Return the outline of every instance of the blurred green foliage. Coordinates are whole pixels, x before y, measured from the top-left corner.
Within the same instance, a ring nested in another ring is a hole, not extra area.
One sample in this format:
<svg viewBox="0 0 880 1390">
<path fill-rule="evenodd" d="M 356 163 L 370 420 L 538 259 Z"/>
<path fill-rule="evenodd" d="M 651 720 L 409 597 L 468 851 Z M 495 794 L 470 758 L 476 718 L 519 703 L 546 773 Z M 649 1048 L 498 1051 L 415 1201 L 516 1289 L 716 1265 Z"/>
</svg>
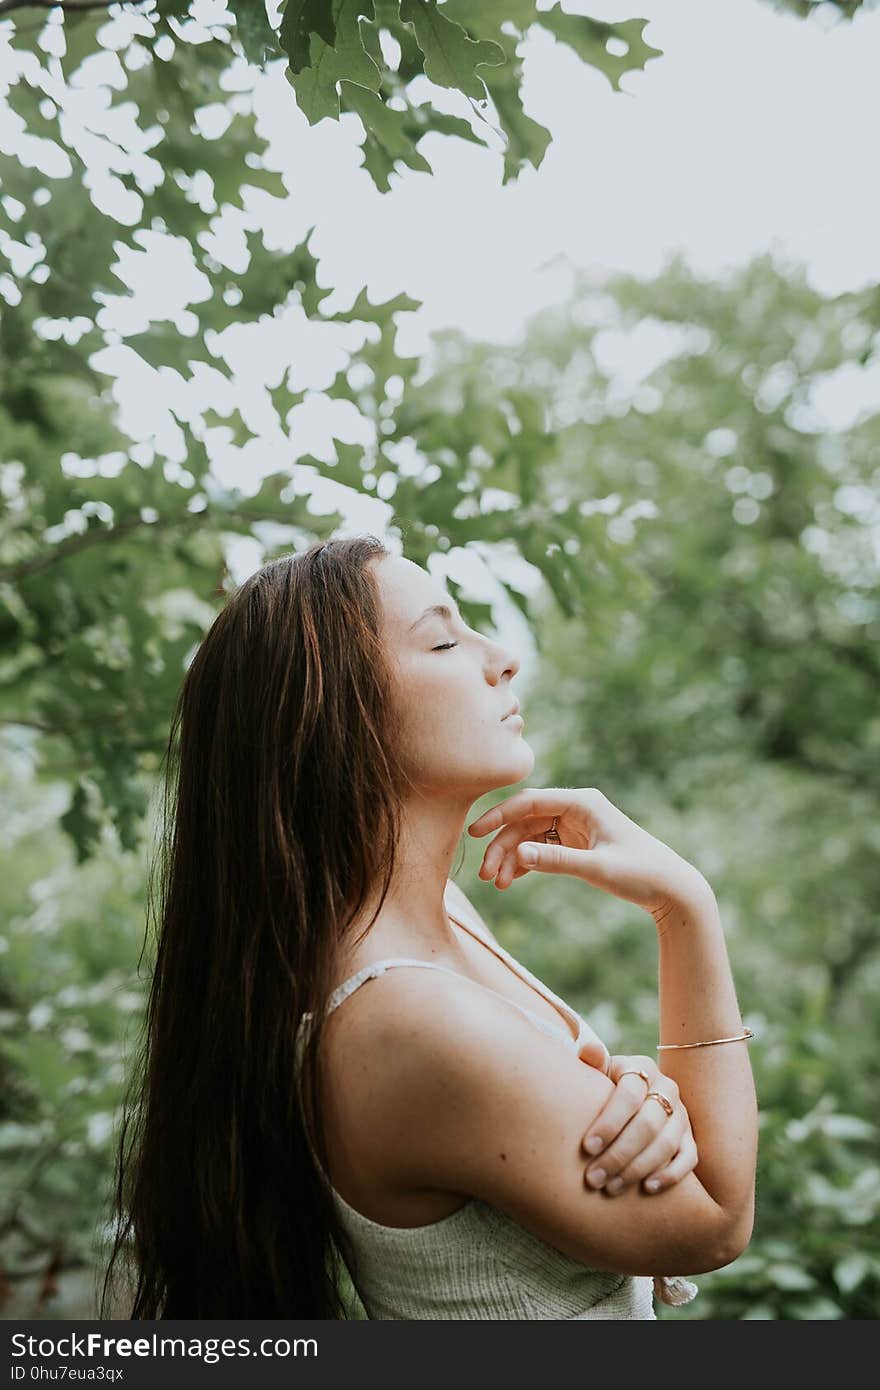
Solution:
<svg viewBox="0 0 880 1390">
<path fill-rule="evenodd" d="M 722 283 L 704 283 L 676 264 L 652 285 L 629 279 L 580 287 L 565 306 L 534 319 L 520 351 L 475 348 L 447 369 L 452 379 L 529 383 L 555 439 L 557 464 L 541 478 L 552 494 L 598 508 L 645 589 L 618 602 L 588 550 L 581 555 L 584 582 L 595 576 L 595 598 L 576 619 L 561 617 L 544 592 L 533 616 L 541 653 L 539 674 L 525 697 L 526 735 L 537 751 L 535 778 L 543 785 L 597 785 L 631 816 L 693 861 L 708 877 L 719 898 L 744 1017 L 759 1034 L 750 1045 L 761 1110 L 757 1214 L 753 1245 L 732 1267 L 699 1278 L 699 1299 L 662 1317 L 875 1318 L 880 1306 L 880 1132 L 877 1127 L 880 856 L 880 603 L 880 416 L 876 388 L 880 296 L 875 290 L 823 300 L 798 273 L 762 258 Z M 654 1053 L 657 1011 L 655 938 L 629 906 L 569 880 L 527 877 L 500 894 L 475 878 L 482 848 L 474 848 L 459 879 L 507 945 L 595 1021 L 612 1051 Z M 637 359 L 657 363 L 643 379 L 626 383 L 621 374 Z M 841 411 L 840 427 L 829 428 L 822 410 Z M 849 421 L 842 420 L 841 392 L 850 398 Z"/>
<path fill-rule="evenodd" d="M 880 1173 L 876 1111 L 880 961 L 876 915 L 880 874 L 877 548 L 880 416 L 869 404 L 837 429 L 824 424 L 820 407 L 831 382 L 863 391 L 877 362 L 880 301 L 872 291 L 823 300 L 795 273 L 764 258 L 722 283 L 703 282 L 675 263 L 656 281 L 580 282 L 564 306 L 536 316 L 518 347 L 473 344 L 453 333 L 437 341 L 432 372 L 398 404 L 398 428 L 417 428 L 428 467 L 446 452 L 468 461 L 461 510 L 472 513 L 472 542 L 488 560 L 510 552 L 496 521 L 515 527 L 536 496 L 548 516 L 579 509 L 604 530 L 604 545 L 569 547 L 579 582 L 574 612 L 561 608 L 551 579 L 526 607 L 540 648 L 539 670 L 522 698 L 539 784 L 598 785 L 625 811 L 695 862 L 718 895 L 744 1017 L 758 1032 L 751 1047 L 761 1109 L 757 1219 L 751 1248 L 729 1268 L 699 1277 L 698 1300 L 658 1316 L 684 1318 L 870 1318 L 878 1313 Z M 154 827 L 145 817 L 134 849 L 123 846 L 115 819 L 95 806 L 98 828 L 91 854 L 79 864 L 61 825 L 70 795 L 71 765 L 26 750 L 53 738 L 12 722 L 5 736 L 2 775 L 10 812 L 3 831 L 2 1055 L 7 1085 L 0 1135 L 4 1159 L 2 1255 L 14 1296 L 36 1299 L 47 1269 L 92 1275 L 106 1210 L 113 1119 L 150 962 L 141 963 L 145 864 Z M 590 1017 L 612 1051 L 652 1053 L 656 1039 L 656 946 L 647 919 L 621 901 L 569 880 L 525 877 L 503 895 L 475 878 L 481 847 L 468 843 L 458 880 L 509 949 Z M 524 428 L 491 454 L 496 414 L 514 400 Z M 49 1315 L 66 1306 L 48 1278 L 41 1307 Z M 155 788 L 148 766 L 135 773 L 145 805 Z M 138 558 L 147 592 L 152 582 L 149 551 Z M 412 501 L 429 517 L 433 490 Z M 67 583 L 90 583 L 70 565 Z"/>
<path fill-rule="evenodd" d="M 801 17 L 809 17 L 821 10 L 836 10 L 841 18 L 851 19 L 859 10 L 872 8 L 876 6 L 877 0 L 768 0 L 773 5 L 779 9 L 786 9 Z"/>
<path fill-rule="evenodd" d="M 254 537 L 265 559 L 335 530 L 340 515 L 315 513 L 295 463 L 390 504 L 411 559 L 470 546 L 505 573 L 501 588 L 533 624 L 541 668 L 524 700 L 539 782 L 594 785 L 703 869 L 720 899 L 744 1015 L 759 1033 L 751 1045 L 762 1112 L 757 1224 L 751 1249 L 728 1269 L 700 1277 L 700 1298 L 661 1317 L 868 1318 L 878 1313 L 877 983 L 878 821 L 878 421 L 877 404 L 836 428 L 823 420 L 821 401 L 864 388 L 878 368 L 878 292 L 821 298 L 795 272 L 762 259 L 723 283 L 705 283 L 674 264 L 656 281 L 579 282 L 564 305 L 534 318 L 521 345 L 503 348 L 440 335 L 428 363 L 397 353 L 396 316 L 419 307 L 406 295 L 327 314 L 309 241 L 285 250 L 266 246 L 250 199 L 289 197 L 280 172 L 266 168 L 249 94 L 228 80 L 241 52 L 258 65 L 277 41 L 243 0 L 205 34 L 187 19 L 187 0 L 160 0 L 154 15 L 16 17 L 11 47 L 22 67 L 3 114 L 37 139 L 22 159 L 5 158 L 0 213 L 0 494 L 0 779 L 8 812 L 0 829 L 0 1155 L 0 1292 L 5 1316 L 90 1316 L 109 1199 L 110 1165 L 126 1060 L 140 1022 L 150 951 L 139 966 L 155 775 L 187 658 L 231 588 L 226 549 L 233 538 Z M 505 134 L 504 181 L 540 162 L 551 135 L 523 113 L 517 38 L 536 22 L 617 82 L 652 57 L 637 19 L 613 27 L 516 2 L 442 8 L 459 32 L 448 72 L 423 21 L 427 5 L 374 2 L 339 39 L 335 70 L 319 33 L 284 36 L 288 80 L 310 122 L 327 100 L 362 116 L 365 167 L 380 189 L 400 164 L 428 171 L 416 144 L 429 130 L 479 140 L 469 123 L 412 101 L 407 85 L 422 73 L 464 92 L 484 81 Z M 654 1051 L 656 951 L 645 921 L 624 904 L 568 881 L 523 879 L 503 896 L 475 879 L 480 847 L 468 844 L 459 880 L 507 946 L 590 1017 L 613 1051 Z M 232 326 L 248 331 L 292 305 L 320 332 L 361 328 L 324 395 L 353 409 L 376 430 L 370 448 L 338 441 L 333 462 L 299 455 L 287 417 L 306 397 L 285 359 L 265 386 L 290 447 L 289 464 L 251 489 L 222 487 L 210 468 L 211 429 L 259 450 L 262 435 L 241 412 L 221 335 Z M 173 380 L 179 458 L 127 436 L 119 421 L 106 347 L 120 347 L 151 399 Z M 183 309 L 135 313 L 126 274 L 150 261 L 164 239 L 191 254 L 195 288 Z M 113 117 L 112 159 L 97 184 L 90 169 L 96 140 L 64 107 L 81 81 L 97 84 Z M 222 217 L 238 219 L 247 253 L 236 270 L 212 254 Z M 380 64 L 379 24 L 401 51 L 371 87 L 355 78 Z M 536 601 L 511 576 L 515 560 L 545 581 Z M 216 406 L 187 410 L 187 389 L 210 380 Z M 223 137 L 203 133 L 199 113 L 223 108 Z M 457 594 L 470 622 L 491 624 L 489 608 Z M 639 355 L 654 363 L 642 380 L 625 380 Z M 314 85 L 314 54 L 334 89 Z M 109 214 L 108 189 L 128 200 Z"/>
<path fill-rule="evenodd" d="M 0 526 L 0 717 L 42 732 L 41 753 L 69 767 L 73 796 L 61 822 L 82 863 L 93 852 L 108 814 L 125 848 L 134 850 L 146 806 L 142 773 L 156 769 L 180 667 L 231 586 L 225 554 L 230 537 L 251 537 L 279 551 L 331 534 L 343 517 L 310 506 L 311 477 L 317 474 L 366 495 L 395 499 L 413 559 L 479 539 L 508 539 L 543 569 L 569 611 L 577 596 L 577 569 L 559 543 L 576 536 L 606 550 L 609 571 L 617 558 L 592 518 L 547 511 L 535 497 L 517 518 L 470 518 L 460 505 L 475 485 L 470 459 L 441 444 L 432 421 L 417 426 L 421 394 L 410 389 L 420 362 L 397 351 L 397 317 L 421 306 L 403 292 L 375 305 L 362 289 L 348 308 L 328 312 L 309 233 L 294 247 L 268 246 L 261 232 L 260 201 L 286 202 L 291 196 L 279 169 L 268 167 L 252 99 L 260 34 L 245 26 L 247 65 L 231 11 L 205 28 L 187 16 L 188 0 L 162 0 L 150 13 L 53 13 L 24 23 L 18 10 L 3 21 L 8 45 L 0 76 L 10 89 L 0 107 L 19 152 L 4 159 L 0 220 L 0 449 L 6 507 Z M 244 407 L 231 363 L 238 345 L 284 312 L 309 325 L 309 344 L 343 362 L 320 393 L 361 416 L 376 438 L 370 447 L 334 439 L 336 457 L 324 461 L 298 449 L 292 414 L 314 393 L 290 349 L 267 368 L 263 395 L 277 419 L 274 444 L 284 464 L 255 485 L 225 486 L 209 468 L 212 450 L 228 443 L 244 476 L 267 432 Z M 508 401 L 501 392 L 483 425 L 466 420 L 469 432 L 495 453 L 527 461 L 549 447 L 524 397 Z M 648 59 L 630 25 L 573 24 L 542 11 L 540 23 L 558 26 L 613 78 L 626 64 L 604 46 L 625 33 L 632 62 Z M 137 379 L 156 431 L 134 440 L 120 427 L 115 378 Z M 401 20 L 406 63 L 382 99 L 419 75 L 424 55 Z M 474 11 L 474 24 L 498 28 L 508 11 L 526 25 L 535 5 L 506 3 Z M 368 147 L 381 163 L 385 129 L 363 111 Z M 414 430 L 437 466 L 429 475 L 411 467 Z M 446 129 L 447 117 L 423 104 L 417 134 Z M 507 115 L 522 74 L 511 55 Z M 177 271 L 177 294 L 165 293 L 170 257 Z M 241 251 L 222 246 L 231 226 L 239 231 Z M 392 147 L 403 158 L 414 131 Z M 83 86 L 98 109 L 83 113 Z M 390 18 L 377 0 L 377 22 Z"/>
</svg>

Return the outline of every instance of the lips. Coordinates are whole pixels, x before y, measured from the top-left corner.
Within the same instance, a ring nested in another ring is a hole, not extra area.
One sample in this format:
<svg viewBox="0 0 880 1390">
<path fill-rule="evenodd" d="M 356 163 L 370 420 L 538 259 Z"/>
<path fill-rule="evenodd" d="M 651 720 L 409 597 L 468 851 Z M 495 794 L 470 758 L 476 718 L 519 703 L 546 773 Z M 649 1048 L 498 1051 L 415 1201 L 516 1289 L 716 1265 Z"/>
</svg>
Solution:
<svg viewBox="0 0 880 1390">
<path fill-rule="evenodd" d="M 504 716 L 502 716 L 502 721 L 511 715 L 520 713 L 520 704 L 517 700 L 508 710 Z"/>
</svg>

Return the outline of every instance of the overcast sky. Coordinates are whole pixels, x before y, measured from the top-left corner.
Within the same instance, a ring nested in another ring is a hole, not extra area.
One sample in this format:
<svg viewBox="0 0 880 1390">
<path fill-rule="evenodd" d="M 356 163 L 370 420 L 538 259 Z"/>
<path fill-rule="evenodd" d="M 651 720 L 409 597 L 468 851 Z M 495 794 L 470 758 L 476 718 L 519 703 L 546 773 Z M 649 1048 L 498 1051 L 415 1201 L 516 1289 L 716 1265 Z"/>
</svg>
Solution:
<svg viewBox="0 0 880 1390">
<path fill-rule="evenodd" d="M 473 336 L 511 342 L 530 313 L 565 296 L 569 276 L 564 264 L 652 276 L 675 251 L 704 273 L 719 274 L 768 249 L 803 263 L 814 285 L 829 295 L 880 281 L 880 199 L 877 175 L 877 136 L 880 129 L 880 11 L 861 13 L 851 22 L 835 22 L 831 5 L 807 22 L 756 0 L 606 0 L 605 4 L 566 0 L 565 9 L 609 19 L 648 16 L 645 38 L 664 54 L 624 80 L 622 94 L 543 30 L 525 44 L 524 109 L 554 134 L 543 164 L 503 188 L 498 139 L 490 149 L 437 135 L 420 142 L 434 176 L 404 169 L 382 195 L 359 165 L 359 121 L 353 114 L 309 128 L 279 67 L 256 77 L 255 100 L 271 163 L 283 168 L 290 197 L 264 224 L 272 245 L 296 246 L 311 225 L 321 284 L 336 287 L 324 308 L 347 307 L 364 284 L 374 302 L 404 290 L 424 303 L 419 312 L 399 318 L 398 348 L 406 354 L 425 351 L 431 330 L 455 325 Z M 223 448 L 222 430 L 210 443 L 219 476 L 254 490 L 263 474 L 285 467 L 312 479 L 294 460 L 306 453 L 332 459 L 331 434 L 368 444 L 373 433 L 349 403 L 327 401 L 322 393 L 364 334 L 351 326 L 311 324 L 295 308 L 276 320 L 229 333 L 224 340 L 243 415 L 262 434 L 241 452 Z M 210 402 L 167 371 L 157 377 L 120 343 L 99 354 L 95 365 L 114 372 L 123 428 L 181 458 L 183 435 L 162 404 Z M 186 286 L 199 278 L 180 256 L 154 246 L 151 266 L 137 253 L 121 268 L 136 294 L 110 308 L 102 322 L 129 333 L 148 310 L 186 327 Z M 828 413 L 841 425 L 869 403 L 880 409 L 880 376 L 829 384 Z M 369 498 L 349 509 L 343 489 L 329 482 L 314 491 L 317 508 L 349 511 L 352 527 L 382 529 L 390 508 Z M 292 387 L 311 390 L 280 432 L 264 389 L 289 361 Z M 132 223 L 111 175 L 100 171 L 101 141 L 87 144 L 102 205 Z M 101 69 L 95 64 L 92 90 L 81 93 L 70 121 L 89 119 L 99 129 Z M 417 101 L 431 92 L 444 109 L 469 117 L 467 100 L 426 83 Z M 633 379 L 653 364 L 636 341 L 619 367 Z M 240 239 L 232 216 L 214 254 L 234 263 Z M 457 578 L 480 580 L 480 567 L 453 555 L 442 561 Z M 103 28 L 121 49 L 130 14 Z M 11 82 L 14 62 L 0 40 L 0 76 Z M 239 564 L 248 573 L 260 556 L 245 546 Z M 481 597 L 490 597 L 492 582 L 483 576 Z"/>
</svg>

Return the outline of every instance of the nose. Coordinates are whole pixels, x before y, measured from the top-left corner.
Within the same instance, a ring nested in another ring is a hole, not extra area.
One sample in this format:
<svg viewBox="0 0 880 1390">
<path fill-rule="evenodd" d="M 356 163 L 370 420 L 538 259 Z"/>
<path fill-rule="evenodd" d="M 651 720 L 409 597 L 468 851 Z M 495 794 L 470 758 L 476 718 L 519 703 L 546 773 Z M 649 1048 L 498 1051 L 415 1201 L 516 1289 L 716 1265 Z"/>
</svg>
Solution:
<svg viewBox="0 0 880 1390">
<path fill-rule="evenodd" d="M 492 642 L 495 649 L 494 656 L 493 669 L 499 672 L 499 679 L 506 675 L 511 679 L 519 671 L 521 664 L 520 659 L 513 650 L 500 642 Z"/>
</svg>

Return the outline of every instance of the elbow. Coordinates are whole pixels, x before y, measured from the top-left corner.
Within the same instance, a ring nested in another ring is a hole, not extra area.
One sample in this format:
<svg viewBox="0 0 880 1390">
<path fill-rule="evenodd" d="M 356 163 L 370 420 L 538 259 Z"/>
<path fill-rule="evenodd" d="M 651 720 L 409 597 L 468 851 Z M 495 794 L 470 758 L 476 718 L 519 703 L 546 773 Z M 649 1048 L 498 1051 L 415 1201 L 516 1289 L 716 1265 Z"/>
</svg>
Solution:
<svg viewBox="0 0 880 1390">
<path fill-rule="evenodd" d="M 668 1274 L 692 1275 L 711 1272 L 731 1264 L 746 1250 L 751 1238 L 751 1224 L 747 1228 L 741 1223 L 735 1225 L 727 1225 L 706 1234 L 701 1238 L 686 1245 L 678 1244 L 675 1250 L 670 1250 L 663 1264 L 664 1272 Z"/>
<path fill-rule="evenodd" d="M 713 1268 L 721 1268 L 732 1263 L 744 1253 L 751 1241 L 754 1219 L 754 1207 L 739 1215 L 736 1220 L 726 1224 L 721 1232 L 715 1248 Z"/>
<path fill-rule="evenodd" d="M 737 1220 L 727 1219 L 715 1222 L 698 1234 L 694 1231 L 689 1240 L 678 1239 L 661 1253 L 655 1252 L 653 1265 L 662 1267 L 664 1274 L 688 1276 L 711 1272 L 733 1263 L 748 1248 L 752 1233 L 752 1218 L 741 1215 Z M 628 1272 L 645 1273 L 642 1268 Z"/>
<path fill-rule="evenodd" d="M 690 1263 L 688 1273 L 693 1274 L 709 1272 L 730 1265 L 747 1249 L 752 1237 L 754 1214 L 753 1200 L 746 1209 L 733 1213 L 717 1208 L 711 1221 L 705 1225 L 689 1252 Z M 684 1268 L 667 1271 L 685 1273 Z"/>
</svg>

